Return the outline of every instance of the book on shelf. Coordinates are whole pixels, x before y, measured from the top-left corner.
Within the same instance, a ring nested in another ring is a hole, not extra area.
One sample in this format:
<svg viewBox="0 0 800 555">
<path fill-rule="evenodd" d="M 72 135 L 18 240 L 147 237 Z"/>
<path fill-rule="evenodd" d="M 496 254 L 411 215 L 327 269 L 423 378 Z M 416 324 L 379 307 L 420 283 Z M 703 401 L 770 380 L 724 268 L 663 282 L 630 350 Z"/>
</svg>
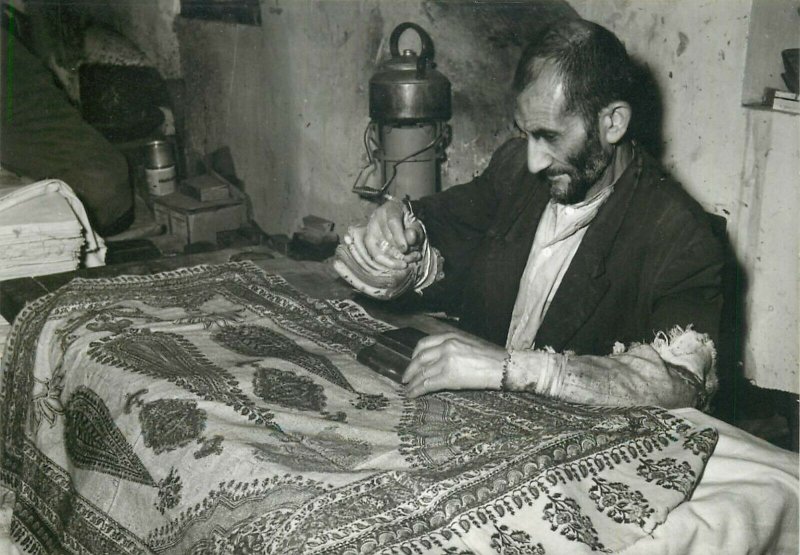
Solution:
<svg viewBox="0 0 800 555">
<path fill-rule="evenodd" d="M 763 105 L 777 111 L 780 111 L 789 113 L 800 114 L 800 96 L 796 93 L 771 88 L 766 90 L 763 99 Z"/>
</svg>

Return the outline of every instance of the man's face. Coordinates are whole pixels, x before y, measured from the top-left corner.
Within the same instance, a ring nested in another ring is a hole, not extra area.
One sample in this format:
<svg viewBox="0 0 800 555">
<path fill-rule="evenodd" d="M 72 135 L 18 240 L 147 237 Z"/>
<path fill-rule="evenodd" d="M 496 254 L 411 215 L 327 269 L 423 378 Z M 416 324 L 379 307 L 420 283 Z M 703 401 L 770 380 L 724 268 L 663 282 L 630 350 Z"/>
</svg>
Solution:
<svg viewBox="0 0 800 555">
<path fill-rule="evenodd" d="M 549 62 L 541 62 L 537 78 L 517 97 L 515 118 L 517 127 L 526 134 L 528 142 L 528 169 L 535 174 L 542 172 L 550 185 L 551 198 L 561 204 L 572 204 L 582 201 L 591 187 L 600 177 L 610 162 L 612 151 L 603 147 L 596 124 L 587 126 L 580 115 L 567 113 L 564 108 L 566 104 L 561 77 Z"/>
</svg>

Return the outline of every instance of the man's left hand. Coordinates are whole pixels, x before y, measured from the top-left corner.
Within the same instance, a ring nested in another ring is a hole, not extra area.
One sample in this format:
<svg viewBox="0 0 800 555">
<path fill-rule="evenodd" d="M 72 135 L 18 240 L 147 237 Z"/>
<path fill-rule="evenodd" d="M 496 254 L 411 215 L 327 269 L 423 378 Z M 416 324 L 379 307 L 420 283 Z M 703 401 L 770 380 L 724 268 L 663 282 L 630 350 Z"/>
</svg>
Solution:
<svg viewBox="0 0 800 555">
<path fill-rule="evenodd" d="M 429 336 L 420 341 L 414 351 L 411 362 L 403 377 L 403 381 L 407 386 L 407 393 L 410 398 L 440 390 L 489 389 L 501 389 L 503 366 L 506 351 L 496 345 L 479 338 L 454 332 Z"/>
</svg>

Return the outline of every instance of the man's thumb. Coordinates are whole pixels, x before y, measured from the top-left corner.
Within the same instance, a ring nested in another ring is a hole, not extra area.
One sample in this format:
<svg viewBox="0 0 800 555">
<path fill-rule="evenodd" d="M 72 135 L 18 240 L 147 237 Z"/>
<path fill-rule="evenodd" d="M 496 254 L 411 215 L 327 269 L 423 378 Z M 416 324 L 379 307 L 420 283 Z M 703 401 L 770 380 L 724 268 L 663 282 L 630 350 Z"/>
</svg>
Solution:
<svg viewBox="0 0 800 555">
<path fill-rule="evenodd" d="M 415 224 L 405 228 L 404 232 L 405 238 L 409 246 L 414 246 L 421 242 L 423 237 L 422 228 L 417 224 Z"/>
</svg>

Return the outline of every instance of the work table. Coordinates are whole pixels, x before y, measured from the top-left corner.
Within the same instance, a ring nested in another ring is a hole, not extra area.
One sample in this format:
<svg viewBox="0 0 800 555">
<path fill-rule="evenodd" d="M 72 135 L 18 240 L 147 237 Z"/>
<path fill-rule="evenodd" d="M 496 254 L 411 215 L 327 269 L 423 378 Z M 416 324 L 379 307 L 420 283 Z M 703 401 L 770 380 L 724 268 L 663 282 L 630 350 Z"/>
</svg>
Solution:
<svg viewBox="0 0 800 555">
<path fill-rule="evenodd" d="M 156 258 L 151 260 L 130 262 L 49 275 L 22 278 L 0 282 L 0 315 L 12 323 L 24 306 L 40 297 L 53 292 L 75 278 L 106 278 L 124 275 L 146 275 L 204 264 L 219 264 L 227 262 L 249 260 L 266 271 L 280 275 L 305 294 L 318 298 L 329 299 L 340 299 L 351 298 L 360 304 L 373 316 L 397 326 L 412 326 L 428 333 L 439 333 L 453 329 L 447 323 L 425 315 L 417 310 L 376 301 L 357 294 L 338 276 L 329 263 L 295 260 L 262 246 L 257 247 L 231 248 L 208 252 Z"/>
</svg>

